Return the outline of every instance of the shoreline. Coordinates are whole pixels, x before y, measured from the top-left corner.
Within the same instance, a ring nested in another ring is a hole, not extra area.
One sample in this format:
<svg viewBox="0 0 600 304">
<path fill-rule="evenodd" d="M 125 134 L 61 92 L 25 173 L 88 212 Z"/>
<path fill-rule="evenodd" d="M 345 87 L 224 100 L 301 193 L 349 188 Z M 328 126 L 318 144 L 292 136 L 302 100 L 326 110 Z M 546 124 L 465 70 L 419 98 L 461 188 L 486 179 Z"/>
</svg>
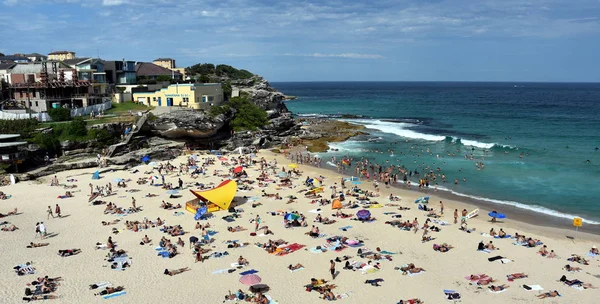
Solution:
<svg viewBox="0 0 600 304">
<path fill-rule="evenodd" d="M 447 210 L 451 210 L 447 206 L 457 206 L 451 209 L 466 209 L 470 211 L 477 208 L 480 209 L 480 216 L 473 218 L 479 222 L 486 222 L 490 224 L 487 215 L 490 211 L 496 210 L 507 215 L 508 221 L 497 221 L 502 224 L 508 223 L 514 228 L 554 238 L 560 235 L 570 238 L 592 241 L 600 241 L 600 225 L 584 224 L 576 232 L 571 220 L 569 220 L 509 205 L 502 205 L 453 194 L 446 191 L 420 191 L 406 188 L 402 186 L 404 184 L 396 184 L 387 189 L 381 184 L 381 191 L 389 196 L 390 192 L 401 197 L 414 196 L 415 198 L 426 195 L 431 197 L 430 204 L 432 208 L 438 209 L 440 200 L 444 201 Z M 305 163 L 301 166 L 307 166 L 311 168 L 310 170 L 326 176 L 333 174 L 337 176 L 348 176 L 337 172 L 334 167 L 327 165 L 322 167 L 318 167 Z M 273 156 L 277 157 L 278 161 L 283 160 L 290 162 L 291 160 L 279 154 L 269 151 Z M 373 191 L 371 183 L 361 179 L 362 187 L 366 187 Z M 293 149 L 288 152 L 295 152 L 299 150 Z M 402 203 L 408 203 L 403 198 Z M 411 201 L 410 204 L 418 206 Z M 382 195 L 381 198 L 388 199 Z"/>
</svg>

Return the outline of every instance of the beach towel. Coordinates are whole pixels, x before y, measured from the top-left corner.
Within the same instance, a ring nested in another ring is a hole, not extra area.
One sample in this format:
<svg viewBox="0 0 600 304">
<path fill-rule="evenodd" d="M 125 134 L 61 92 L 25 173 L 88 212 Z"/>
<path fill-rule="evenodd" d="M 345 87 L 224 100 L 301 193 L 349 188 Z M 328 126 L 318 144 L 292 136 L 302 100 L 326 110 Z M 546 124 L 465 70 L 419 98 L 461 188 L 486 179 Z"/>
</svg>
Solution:
<svg viewBox="0 0 600 304">
<path fill-rule="evenodd" d="M 481 233 L 481 236 L 485 237 L 489 237 L 488 238 L 492 236 L 487 233 Z"/>
<path fill-rule="evenodd" d="M 316 248 L 318 247 L 314 247 L 309 250 L 309 251 L 313 253 L 322 253 L 327 251 L 326 249 L 322 247 L 321 249 Z"/>
<path fill-rule="evenodd" d="M 479 252 L 488 253 L 488 254 L 492 252 L 488 249 L 483 249 L 481 250 L 476 250 Z"/>
<path fill-rule="evenodd" d="M 122 292 L 111 293 L 113 294 L 105 295 L 103 297 L 104 299 L 108 299 L 116 297 L 123 295 L 124 295 L 128 292 L 124 291 L 120 291 Z"/>
<path fill-rule="evenodd" d="M 174 212 L 173 215 L 175 216 L 179 216 L 184 215 L 184 212 Z"/>
<path fill-rule="evenodd" d="M 227 273 L 231 270 L 233 269 L 231 268 L 224 268 L 226 269 L 221 269 L 213 271 L 212 274 L 220 274 L 224 273 L 228 272 Z"/>
<path fill-rule="evenodd" d="M 421 271 L 417 273 L 413 273 L 409 272 L 406 274 L 410 277 L 412 277 L 425 273 L 425 271 Z"/>
<path fill-rule="evenodd" d="M 452 301 L 458 301 L 462 298 L 461 297 L 460 293 L 459 293 L 454 290 L 445 290 L 443 291 L 445 295 L 447 300 Z"/>
<path fill-rule="evenodd" d="M 164 258 L 168 258 L 169 256 L 169 252 L 165 251 L 159 251 L 158 254 L 158 256 L 162 256 Z"/>
<path fill-rule="evenodd" d="M 301 267 L 296 269 L 290 270 L 291 273 L 293 273 L 297 271 L 303 270 L 304 268 L 305 267 Z"/>
<path fill-rule="evenodd" d="M 236 262 L 234 263 L 229 264 L 231 265 L 231 267 L 237 268 L 241 268 L 245 266 L 246 265 L 240 265 L 240 264 Z"/>
<path fill-rule="evenodd" d="M 397 252 L 393 252 L 382 250 L 384 251 L 380 251 L 380 254 L 384 254 L 389 255 L 398 254 Z"/>
<path fill-rule="evenodd" d="M 254 269 L 250 269 L 252 270 L 248 270 L 240 273 L 240 275 L 246 275 L 258 273 L 258 271 Z"/>
<path fill-rule="evenodd" d="M 396 212 L 385 212 L 382 214 L 387 215 L 393 215 L 398 213 Z"/>
<path fill-rule="evenodd" d="M 503 264 L 505 264 L 513 262 L 513 260 L 508 259 L 504 258 L 497 261 Z"/>
<path fill-rule="evenodd" d="M 497 256 L 489 258 L 488 257 L 488 261 L 491 262 L 502 259 L 504 259 L 504 257 L 500 256 Z"/>
<path fill-rule="evenodd" d="M 511 235 L 505 235 L 504 237 L 496 236 L 493 237 L 497 239 L 511 238 Z"/>
<path fill-rule="evenodd" d="M 587 256 L 592 257 L 597 257 L 598 255 L 599 254 L 595 254 L 591 252 L 589 252 L 588 251 Z"/>
<path fill-rule="evenodd" d="M 503 289 L 499 291 L 495 291 L 489 288 L 488 287 L 488 291 L 492 293 L 501 293 L 507 290 L 507 288 Z"/>
<path fill-rule="evenodd" d="M 318 209 L 313 209 L 308 211 L 308 212 L 318 214 L 323 212 L 320 208 Z"/>
<path fill-rule="evenodd" d="M 95 289 L 108 287 L 112 285 L 111 283 L 106 281 L 107 282 L 101 282 L 89 285 L 91 290 Z"/>
<path fill-rule="evenodd" d="M 571 287 L 578 290 L 584 290 L 585 288 L 583 286 L 579 285 L 572 285 Z"/>
<path fill-rule="evenodd" d="M 354 227 L 351 226 L 346 226 L 338 228 L 343 231 L 347 231 L 349 229 Z"/>
<path fill-rule="evenodd" d="M 540 291 L 545 290 L 539 285 L 522 285 L 522 286 L 525 290 L 532 291 Z"/>
<path fill-rule="evenodd" d="M 64 199 L 72 197 L 73 196 L 69 196 L 64 195 L 56 197 L 59 199 Z"/>
</svg>

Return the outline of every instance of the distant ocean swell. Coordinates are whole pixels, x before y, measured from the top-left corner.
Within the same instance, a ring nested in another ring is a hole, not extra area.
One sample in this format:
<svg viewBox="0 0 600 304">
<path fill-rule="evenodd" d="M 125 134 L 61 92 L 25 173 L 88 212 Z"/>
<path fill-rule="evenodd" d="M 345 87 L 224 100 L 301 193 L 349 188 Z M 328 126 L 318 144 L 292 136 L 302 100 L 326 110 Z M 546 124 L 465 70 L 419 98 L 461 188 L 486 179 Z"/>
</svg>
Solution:
<svg viewBox="0 0 600 304">
<path fill-rule="evenodd" d="M 569 219 L 576 217 L 582 217 L 575 215 L 561 212 L 537 205 L 530 205 L 521 203 L 514 201 L 501 200 L 472 195 L 461 193 L 445 187 L 439 186 L 438 190 L 450 193 L 453 195 L 500 205 L 506 205 L 554 217 Z M 408 137 L 407 134 L 416 136 L 409 138 L 436 141 L 447 140 L 445 136 L 440 136 L 421 134 L 408 130 L 408 132 L 401 130 L 402 126 L 399 126 L 399 123 L 389 123 L 393 125 L 391 126 L 376 120 L 352 120 L 353 122 L 363 124 L 369 128 L 378 130 L 382 132 L 395 134 L 404 137 Z M 363 152 L 365 141 L 360 141 L 350 140 L 342 143 L 329 143 L 330 151 L 334 151 L 341 154 L 354 156 Z M 480 148 L 490 148 L 496 146 L 496 144 L 474 142 Z M 600 225 L 600 222 L 582 218 L 586 224 L 596 225 Z M 327 165 L 332 168 L 338 166 L 330 161 L 327 161 Z M 464 144 L 466 140 L 459 140 Z M 506 147 L 508 146 L 498 145 L 500 147 Z M 474 144 L 467 144 L 466 145 L 471 146 Z M 404 184 L 400 180 L 399 184 Z M 466 142 L 473 143 L 471 140 Z"/>
</svg>

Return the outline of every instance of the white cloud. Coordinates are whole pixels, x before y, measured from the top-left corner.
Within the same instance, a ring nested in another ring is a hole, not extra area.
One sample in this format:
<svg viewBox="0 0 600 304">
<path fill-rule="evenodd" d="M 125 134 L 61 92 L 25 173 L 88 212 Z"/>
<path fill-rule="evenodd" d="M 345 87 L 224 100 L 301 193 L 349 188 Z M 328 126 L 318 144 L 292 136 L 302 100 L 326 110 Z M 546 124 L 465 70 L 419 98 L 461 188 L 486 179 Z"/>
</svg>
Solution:
<svg viewBox="0 0 600 304">
<path fill-rule="evenodd" d="M 103 6 L 117 6 L 121 5 L 126 4 L 127 1 L 125 0 L 103 0 L 102 3 Z"/>
</svg>

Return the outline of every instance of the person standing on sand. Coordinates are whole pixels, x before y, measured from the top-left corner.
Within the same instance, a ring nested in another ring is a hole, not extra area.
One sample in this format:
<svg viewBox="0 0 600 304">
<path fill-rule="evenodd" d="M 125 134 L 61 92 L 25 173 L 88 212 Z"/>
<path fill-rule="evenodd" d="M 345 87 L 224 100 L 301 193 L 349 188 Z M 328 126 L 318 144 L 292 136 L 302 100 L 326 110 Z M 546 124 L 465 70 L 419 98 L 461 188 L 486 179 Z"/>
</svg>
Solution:
<svg viewBox="0 0 600 304">
<path fill-rule="evenodd" d="M 47 219 L 51 218 L 49 217 L 55 218 L 55 217 L 52 210 L 51 206 L 48 206 L 47 212 L 48 214 Z"/>
<path fill-rule="evenodd" d="M 90 196 L 92 196 L 94 192 L 93 191 L 93 184 L 91 183 L 89 184 L 90 190 Z"/>
<path fill-rule="evenodd" d="M 134 210 L 137 210 L 136 203 L 136 201 L 134 197 L 132 197 L 132 206 Z"/>
<path fill-rule="evenodd" d="M 58 204 L 56 204 L 55 209 L 55 213 L 57 216 L 57 217 L 61 218 L 61 209 Z"/>
<path fill-rule="evenodd" d="M 442 216 L 444 213 L 444 205 L 442 201 L 440 201 L 440 210 Z"/>
<path fill-rule="evenodd" d="M 466 217 L 468 213 L 466 209 L 463 209 L 462 211 L 462 215 L 461 222 L 466 222 L 467 218 Z"/>
<path fill-rule="evenodd" d="M 335 279 L 335 275 L 336 271 L 335 267 L 336 265 L 334 261 L 332 260 L 330 260 L 330 272 L 332 276 L 332 280 Z"/>
<path fill-rule="evenodd" d="M 455 208 L 454 215 L 454 224 L 457 224 L 458 212 L 457 208 L 456 210 Z"/>
<path fill-rule="evenodd" d="M 47 233 L 47 230 L 45 224 L 42 222 L 40 222 L 39 229 L 41 237 L 41 239 L 44 239 Z"/>
<path fill-rule="evenodd" d="M 261 219 L 259 215 L 257 215 L 255 219 L 255 233 L 257 232 L 260 224 Z"/>
<path fill-rule="evenodd" d="M 35 231 L 36 234 L 35 235 L 36 239 L 39 233 L 40 237 L 41 237 L 40 227 L 40 223 L 38 221 L 36 224 Z"/>
</svg>

